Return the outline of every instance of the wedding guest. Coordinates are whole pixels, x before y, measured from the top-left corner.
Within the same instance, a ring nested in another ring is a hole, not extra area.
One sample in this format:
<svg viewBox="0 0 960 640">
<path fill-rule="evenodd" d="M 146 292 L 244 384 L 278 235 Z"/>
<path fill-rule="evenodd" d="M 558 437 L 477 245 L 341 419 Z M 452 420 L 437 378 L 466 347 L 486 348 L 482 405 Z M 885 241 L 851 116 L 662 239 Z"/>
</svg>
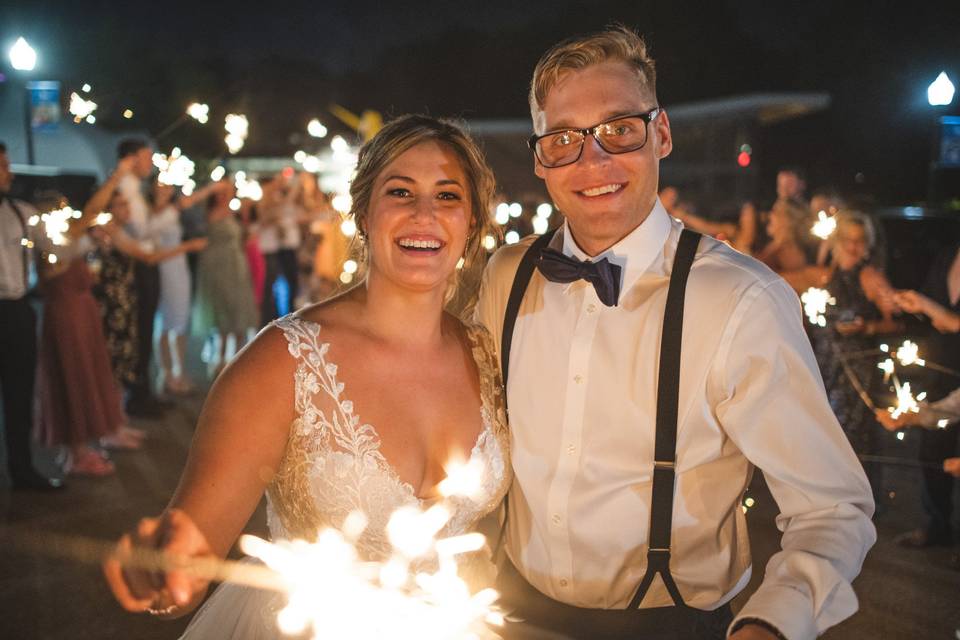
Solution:
<svg viewBox="0 0 960 640">
<path fill-rule="evenodd" d="M 10 197 L 13 178 L 6 146 L 0 141 L 0 393 L 2 397 L 7 466 L 13 488 L 19 490 L 56 490 L 64 485 L 59 479 L 45 477 L 36 471 L 32 460 L 31 445 L 35 375 L 37 362 L 36 317 L 28 295 L 32 286 L 30 274 L 36 251 L 46 246 L 45 239 L 39 227 L 28 224 L 31 218 L 39 213 L 30 203 Z"/>
<path fill-rule="evenodd" d="M 135 375 L 134 381 L 129 387 L 127 410 L 132 416 L 157 417 L 163 413 L 163 405 L 154 395 L 150 378 L 150 367 L 153 351 L 153 328 L 159 300 L 160 286 L 158 265 L 144 261 L 134 263 L 134 273 L 136 296 L 137 341 Z M 150 208 L 144 193 L 144 181 L 153 173 L 152 150 L 145 140 L 127 137 L 118 144 L 118 160 L 132 157 L 131 170 L 123 176 L 117 187 L 127 202 L 130 209 L 130 217 L 126 225 L 127 231 L 134 240 L 141 241 L 148 240 L 148 224 Z"/>
</svg>

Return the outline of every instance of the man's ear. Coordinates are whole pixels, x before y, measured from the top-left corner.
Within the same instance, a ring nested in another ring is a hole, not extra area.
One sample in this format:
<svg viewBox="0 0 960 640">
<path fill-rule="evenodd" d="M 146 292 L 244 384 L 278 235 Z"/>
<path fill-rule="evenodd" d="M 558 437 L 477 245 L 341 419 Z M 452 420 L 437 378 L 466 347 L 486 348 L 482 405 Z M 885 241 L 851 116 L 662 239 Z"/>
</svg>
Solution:
<svg viewBox="0 0 960 640">
<path fill-rule="evenodd" d="M 653 122 L 653 126 L 655 137 L 656 147 L 654 151 L 658 159 L 662 159 L 668 156 L 671 152 L 673 147 L 672 140 L 672 135 L 668 116 L 666 111 L 662 111 Z"/>
<path fill-rule="evenodd" d="M 533 155 L 534 169 L 535 175 L 541 179 L 545 179 L 545 169 L 539 161 L 536 156 L 536 154 L 531 154 Z"/>
</svg>

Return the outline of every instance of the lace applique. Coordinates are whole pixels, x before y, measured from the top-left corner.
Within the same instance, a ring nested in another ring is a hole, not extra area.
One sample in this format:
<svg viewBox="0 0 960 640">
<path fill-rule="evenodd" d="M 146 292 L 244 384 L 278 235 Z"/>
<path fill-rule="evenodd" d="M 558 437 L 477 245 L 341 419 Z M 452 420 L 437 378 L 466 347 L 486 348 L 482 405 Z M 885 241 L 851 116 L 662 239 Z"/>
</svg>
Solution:
<svg viewBox="0 0 960 640">
<path fill-rule="evenodd" d="M 330 345 L 319 340 L 321 325 L 288 314 L 274 323 L 285 335 L 289 352 L 297 361 L 295 376 L 295 401 L 296 417 L 291 426 L 284 458 L 276 476 L 268 489 L 268 521 L 273 537 L 294 537 L 312 540 L 322 527 L 339 527 L 350 512 L 361 509 L 369 519 L 367 533 L 357 542 L 361 553 L 373 557 L 384 557 L 391 550 L 385 534 L 387 519 L 400 506 L 419 503 L 413 486 L 402 481 L 379 450 L 380 440 L 374 427 L 361 421 L 352 404 L 344 395 L 344 384 L 337 379 L 337 365 L 325 359 Z M 482 431 L 470 455 L 482 461 L 484 470 L 482 497 L 475 500 L 464 498 L 456 500 L 454 513 L 444 532 L 450 535 L 466 531 L 499 504 L 510 482 L 509 445 L 499 374 L 492 348 L 492 339 L 483 327 L 467 327 L 467 334 L 480 377 Z M 325 412 L 318 408 L 316 400 L 321 397 L 332 410 Z"/>
</svg>

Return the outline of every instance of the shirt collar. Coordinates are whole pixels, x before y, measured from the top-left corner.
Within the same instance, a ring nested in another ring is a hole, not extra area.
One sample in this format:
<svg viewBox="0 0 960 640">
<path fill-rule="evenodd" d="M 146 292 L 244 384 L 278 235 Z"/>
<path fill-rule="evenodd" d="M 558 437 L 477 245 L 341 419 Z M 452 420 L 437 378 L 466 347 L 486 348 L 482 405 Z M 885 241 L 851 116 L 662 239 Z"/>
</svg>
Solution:
<svg viewBox="0 0 960 640">
<path fill-rule="evenodd" d="M 565 255 L 581 260 L 599 261 L 604 258 L 621 267 L 621 296 L 633 286 L 642 274 L 648 270 L 657 257 L 661 255 L 671 229 L 670 217 L 657 197 L 649 214 L 642 223 L 617 243 L 597 256 L 590 257 L 576 243 L 566 221 L 562 228 L 562 247 L 554 247 L 562 250 Z M 565 290 L 569 291 L 569 285 Z"/>
</svg>

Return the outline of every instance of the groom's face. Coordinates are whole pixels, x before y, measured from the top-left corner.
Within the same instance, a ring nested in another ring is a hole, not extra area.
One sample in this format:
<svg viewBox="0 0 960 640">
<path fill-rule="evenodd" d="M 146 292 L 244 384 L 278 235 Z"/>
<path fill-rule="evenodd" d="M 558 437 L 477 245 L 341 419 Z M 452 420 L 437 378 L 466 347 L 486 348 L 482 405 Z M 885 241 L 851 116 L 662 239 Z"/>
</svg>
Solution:
<svg viewBox="0 0 960 640">
<path fill-rule="evenodd" d="M 647 142 L 641 149 L 623 154 L 610 154 L 603 150 L 592 136 L 586 137 L 580 160 L 562 167 L 545 168 L 536 159 L 535 173 L 543 179 L 554 202 L 566 217 L 575 238 L 582 249 L 595 256 L 628 234 L 642 222 L 653 207 L 657 193 L 659 161 L 673 149 L 667 113 L 662 113 L 648 125 Z M 568 128 L 587 128 L 617 116 L 644 113 L 657 106 L 654 98 L 642 83 L 636 70 L 621 61 L 609 61 L 584 68 L 565 72 L 547 94 L 542 109 L 534 114 L 534 125 L 538 134 Z"/>
</svg>

